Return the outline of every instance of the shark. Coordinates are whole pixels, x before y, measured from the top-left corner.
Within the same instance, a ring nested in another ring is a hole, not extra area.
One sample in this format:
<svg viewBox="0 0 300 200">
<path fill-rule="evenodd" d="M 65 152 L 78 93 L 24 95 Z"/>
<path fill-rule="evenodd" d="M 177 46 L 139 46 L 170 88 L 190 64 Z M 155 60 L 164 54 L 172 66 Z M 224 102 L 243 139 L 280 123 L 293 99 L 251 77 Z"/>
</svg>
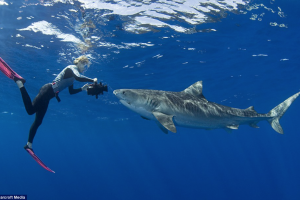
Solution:
<svg viewBox="0 0 300 200">
<path fill-rule="evenodd" d="M 254 128 L 258 128 L 257 123 L 261 121 L 265 121 L 269 122 L 273 129 L 282 135 L 284 132 L 279 122 L 280 119 L 293 102 L 300 94 L 299 92 L 290 97 L 278 105 L 269 112 L 265 114 L 261 114 L 256 112 L 253 106 L 251 106 L 245 109 L 239 109 L 218 104 L 207 100 L 202 93 L 203 89 L 202 81 L 198 81 L 181 92 L 176 92 L 157 90 L 133 89 L 118 89 L 113 91 L 114 95 L 119 99 L 122 104 L 131 110 L 137 113 L 144 119 L 155 121 L 160 129 L 166 134 L 170 131 L 176 133 L 177 131 L 176 126 L 209 130 L 214 129 L 224 129 L 229 132 L 238 129 L 240 125 L 248 125 Z"/>
</svg>

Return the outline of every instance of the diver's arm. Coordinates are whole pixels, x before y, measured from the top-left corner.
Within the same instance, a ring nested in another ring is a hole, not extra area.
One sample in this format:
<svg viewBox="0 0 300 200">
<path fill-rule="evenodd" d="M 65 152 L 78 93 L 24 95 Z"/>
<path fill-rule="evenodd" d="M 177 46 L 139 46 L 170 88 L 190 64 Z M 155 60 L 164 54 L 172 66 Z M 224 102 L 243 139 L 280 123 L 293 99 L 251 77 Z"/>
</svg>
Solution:
<svg viewBox="0 0 300 200">
<path fill-rule="evenodd" d="M 76 80 L 80 82 L 94 82 L 94 79 L 89 78 L 81 75 L 80 77 L 74 75 L 75 80 Z"/>
<path fill-rule="evenodd" d="M 73 77 L 76 78 L 74 79 L 80 82 L 95 82 L 94 79 L 89 78 L 82 75 L 76 70 L 71 70 L 73 69 L 69 68 L 68 69 L 67 68 L 65 72 L 64 79 L 70 78 Z"/>
<path fill-rule="evenodd" d="M 72 96 L 72 94 L 76 94 L 84 90 L 82 88 L 74 89 L 73 87 L 73 83 L 70 87 L 69 85 L 69 92 Z"/>
</svg>

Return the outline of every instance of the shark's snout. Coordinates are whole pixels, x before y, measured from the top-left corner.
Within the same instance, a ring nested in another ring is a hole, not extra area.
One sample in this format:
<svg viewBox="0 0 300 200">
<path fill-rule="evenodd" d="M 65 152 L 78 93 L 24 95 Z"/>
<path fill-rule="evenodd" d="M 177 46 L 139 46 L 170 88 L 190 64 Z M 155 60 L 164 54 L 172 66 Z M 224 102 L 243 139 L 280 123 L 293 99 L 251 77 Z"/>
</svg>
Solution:
<svg viewBox="0 0 300 200">
<path fill-rule="evenodd" d="M 126 97 L 125 95 L 126 93 L 124 89 L 116 89 L 118 90 L 114 90 L 113 93 L 118 99 L 119 97 L 120 102 L 125 105 L 127 104 L 130 105 L 130 103 Z"/>
<path fill-rule="evenodd" d="M 118 90 L 114 90 L 113 93 L 113 94 L 119 98 L 120 99 L 121 99 L 124 93 L 124 91 L 123 93 L 121 89 L 116 89 Z"/>
<path fill-rule="evenodd" d="M 117 96 L 117 95 L 119 92 L 119 90 L 115 90 L 114 89 L 113 94 Z"/>
</svg>

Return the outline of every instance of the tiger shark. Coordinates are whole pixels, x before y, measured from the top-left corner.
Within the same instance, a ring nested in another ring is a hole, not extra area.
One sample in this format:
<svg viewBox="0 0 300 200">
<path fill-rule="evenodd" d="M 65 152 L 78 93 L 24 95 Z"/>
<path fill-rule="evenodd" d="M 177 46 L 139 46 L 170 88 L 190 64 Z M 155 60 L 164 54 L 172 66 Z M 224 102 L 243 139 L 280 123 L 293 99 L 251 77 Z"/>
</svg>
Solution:
<svg viewBox="0 0 300 200">
<path fill-rule="evenodd" d="M 222 128 L 229 132 L 236 129 L 241 125 L 250 125 L 251 127 L 258 128 L 257 123 L 264 120 L 268 121 L 274 130 L 280 134 L 284 133 L 279 121 L 294 100 L 299 96 L 300 92 L 297 93 L 290 97 L 266 114 L 260 114 L 255 111 L 253 105 L 246 109 L 242 109 L 234 108 L 218 104 L 207 100 L 202 93 L 202 81 L 198 81 L 181 92 L 175 92 L 156 90 L 132 89 L 122 89 L 114 90 L 113 92 L 120 100 L 122 104 L 138 114 L 143 118 L 149 120 L 154 120 L 162 131 L 165 133 L 171 132 L 176 133 L 177 131 L 175 125 L 190 128 L 206 129 L 208 130 Z"/>
</svg>

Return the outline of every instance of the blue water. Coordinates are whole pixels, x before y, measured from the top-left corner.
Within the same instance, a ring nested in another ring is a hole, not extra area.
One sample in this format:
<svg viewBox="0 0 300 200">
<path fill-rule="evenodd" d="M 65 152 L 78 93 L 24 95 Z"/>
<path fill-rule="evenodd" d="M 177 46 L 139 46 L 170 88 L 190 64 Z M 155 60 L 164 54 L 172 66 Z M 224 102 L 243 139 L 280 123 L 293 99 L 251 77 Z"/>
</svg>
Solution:
<svg viewBox="0 0 300 200">
<path fill-rule="evenodd" d="M 92 199 L 123 200 L 197 199 L 210 200 L 251 200 L 255 199 L 290 200 L 300 199 L 300 169 L 299 121 L 300 99 L 296 100 L 280 121 L 285 133 L 281 135 L 275 132 L 267 122 L 259 122 L 259 130 L 245 125 L 230 134 L 221 129 L 212 130 L 192 129 L 177 127 L 177 133 L 164 134 L 153 121 L 144 120 L 139 115 L 124 107 L 112 93 L 114 89 L 131 88 L 181 91 L 199 80 L 203 80 L 203 94 L 210 101 L 237 108 L 255 107 L 256 112 L 265 113 L 300 90 L 299 33 L 299 1 L 267 0 L 250 1 L 247 5 L 262 4 L 272 9 L 274 13 L 261 6 L 254 10 L 241 6 L 239 11 L 224 10 L 222 14 L 210 14 L 214 20 L 195 25 L 190 24 L 174 15 L 172 19 L 159 21 L 197 31 L 191 33 L 178 31 L 167 26 L 144 25 L 151 31 L 141 32 L 127 31 L 126 26 L 133 21 L 135 15 L 115 13 L 106 15 L 110 10 L 98 8 L 86 8 L 84 12 L 74 12 L 69 9 L 79 10 L 84 1 L 56 1 L 47 6 L 49 2 L 0 0 L 0 56 L 16 71 L 26 79 L 26 88 L 33 99 L 41 86 L 52 81 L 63 68 L 72 63 L 73 59 L 85 53 L 91 59 L 92 65 L 85 75 L 92 78 L 96 77 L 109 86 L 109 92 L 96 99 L 83 93 L 70 96 L 67 90 L 60 94 L 61 102 L 51 101 L 43 123 L 39 129 L 33 144 L 34 150 L 56 174 L 48 172 L 38 165 L 23 149 L 28 137 L 28 132 L 34 117 L 27 115 L 18 89 L 14 82 L 0 74 L 0 124 L 1 128 L 0 145 L 0 195 L 26 194 L 29 200 Z M 24 30 L 36 22 L 49 22 L 55 27 L 56 33 L 48 34 L 42 31 Z M 64 41 L 58 31 L 83 41 L 90 39 L 94 44 L 83 50 L 75 41 Z M 92 22 L 95 27 L 82 28 L 85 22 Z M 121 2 L 105 1 L 113 6 Z M 286 27 L 272 26 L 273 21 Z M 254 13 L 259 15 L 255 20 L 250 20 Z M 75 87 L 81 87 L 83 83 L 75 83 Z M 279 8 L 285 15 L 280 17 Z"/>
</svg>

